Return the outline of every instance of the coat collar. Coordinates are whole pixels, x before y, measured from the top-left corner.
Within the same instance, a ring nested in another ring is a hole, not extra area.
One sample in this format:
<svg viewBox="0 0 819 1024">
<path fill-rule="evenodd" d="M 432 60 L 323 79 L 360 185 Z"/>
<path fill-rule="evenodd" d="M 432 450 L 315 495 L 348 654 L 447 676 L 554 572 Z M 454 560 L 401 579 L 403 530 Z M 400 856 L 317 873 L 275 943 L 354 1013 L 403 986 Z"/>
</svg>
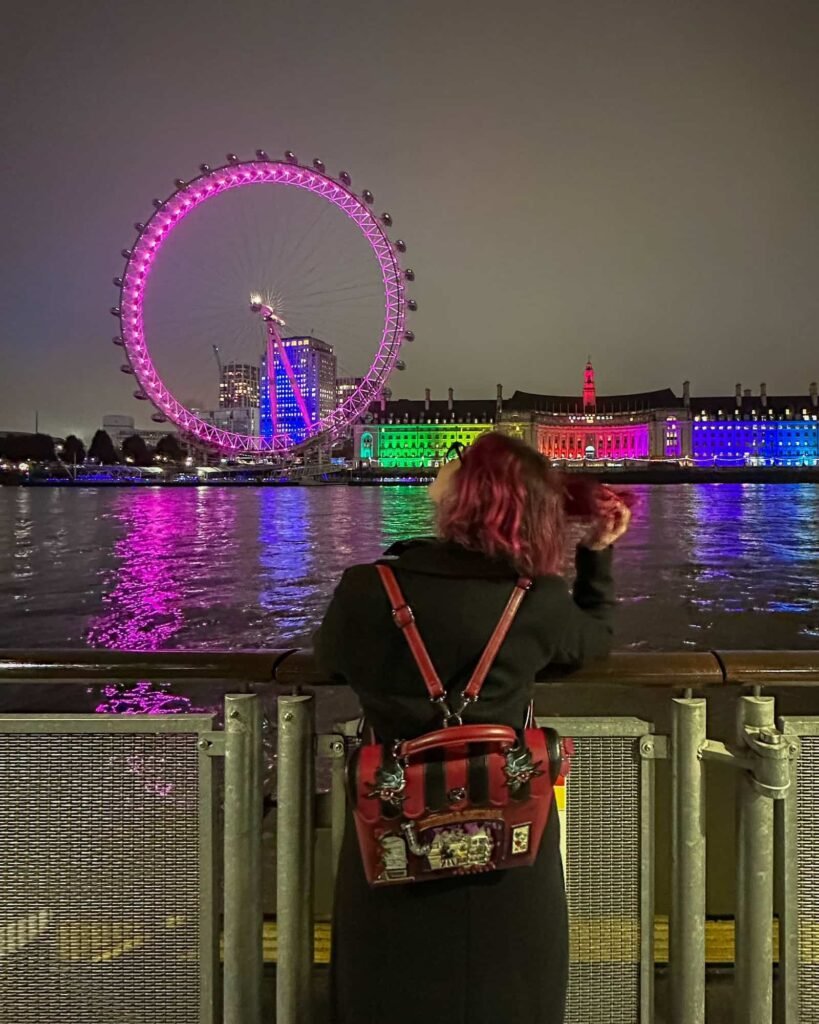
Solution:
<svg viewBox="0 0 819 1024">
<path fill-rule="evenodd" d="M 510 564 L 503 560 L 491 558 L 480 552 L 470 550 L 452 542 L 442 541 L 432 536 L 396 542 L 385 553 L 385 560 L 397 568 L 426 575 L 462 578 L 492 578 L 515 579 L 518 575 Z"/>
</svg>

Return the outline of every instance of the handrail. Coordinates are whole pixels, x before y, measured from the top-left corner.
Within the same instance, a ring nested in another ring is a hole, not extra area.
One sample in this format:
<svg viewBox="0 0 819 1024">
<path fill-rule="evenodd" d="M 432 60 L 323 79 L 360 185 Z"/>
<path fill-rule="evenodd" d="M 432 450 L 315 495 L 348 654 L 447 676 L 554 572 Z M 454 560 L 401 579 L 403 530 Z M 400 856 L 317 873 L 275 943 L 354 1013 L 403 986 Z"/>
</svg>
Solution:
<svg viewBox="0 0 819 1024">
<path fill-rule="evenodd" d="M 318 669 L 312 650 L 302 649 L 227 651 L 117 651 L 87 648 L 78 650 L 0 650 L 0 682 L 83 682 L 118 679 L 131 680 L 153 676 L 160 679 L 197 681 L 234 680 L 249 684 L 276 683 L 288 686 L 314 686 L 333 685 Z M 549 670 L 538 680 L 553 682 L 570 674 L 572 683 L 689 689 L 727 685 L 763 686 L 804 684 L 819 685 L 819 651 L 673 651 L 665 652 L 614 652 L 608 659 L 588 664 L 578 671 Z"/>
</svg>

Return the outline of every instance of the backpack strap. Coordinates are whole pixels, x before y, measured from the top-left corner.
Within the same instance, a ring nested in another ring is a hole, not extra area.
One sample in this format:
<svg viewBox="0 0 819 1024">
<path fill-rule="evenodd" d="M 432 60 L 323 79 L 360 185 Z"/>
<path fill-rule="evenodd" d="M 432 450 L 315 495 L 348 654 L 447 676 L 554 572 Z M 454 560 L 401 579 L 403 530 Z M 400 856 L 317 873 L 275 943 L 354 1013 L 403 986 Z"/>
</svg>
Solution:
<svg viewBox="0 0 819 1024">
<path fill-rule="evenodd" d="M 431 700 L 442 707 L 446 720 L 459 719 L 464 708 L 478 699 L 482 686 L 519 609 L 526 592 L 533 586 L 533 580 L 523 576 L 517 580 L 514 589 L 467 685 L 461 694 L 459 709 L 450 712 L 445 702 L 446 691 L 435 669 L 417 626 L 412 610 L 406 601 L 392 569 L 383 563 L 376 563 L 376 567 L 392 608 L 393 620 L 403 632 L 423 679 Z"/>
<path fill-rule="evenodd" d="M 407 603 L 391 567 L 377 562 L 376 567 L 391 605 L 394 622 L 403 632 L 423 679 L 431 700 L 435 702 L 442 701 L 446 695 L 446 691 L 435 669 L 419 631 L 412 610 Z"/>
<path fill-rule="evenodd" d="M 473 702 L 477 700 L 486 677 L 515 618 L 525 595 L 532 586 L 534 582 L 529 578 L 522 577 L 517 580 L 513 591 L 482 655 L 462 695 L 465 704 Z"/>
</svg>

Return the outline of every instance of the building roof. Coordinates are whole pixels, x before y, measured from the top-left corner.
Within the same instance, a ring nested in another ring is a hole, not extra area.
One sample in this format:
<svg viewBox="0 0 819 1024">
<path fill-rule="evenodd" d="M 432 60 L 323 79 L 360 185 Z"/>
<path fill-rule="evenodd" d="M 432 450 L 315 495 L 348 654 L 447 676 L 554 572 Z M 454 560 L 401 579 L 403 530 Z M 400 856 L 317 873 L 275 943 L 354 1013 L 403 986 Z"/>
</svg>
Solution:
<svg viewBox="0 0 819 1024">
<path fill-rule="evenodd" d="M 596 398 L 595 412 L 602 414 L 644 411 L 655 409 L 682 408 L 684 403 L 670 388 L 652 391 L 622 395 L 600 396 Z M 510 411 L 527 412 L 531 411 L 556 414 L 584 414 L 583 399 L 579 396 L 544 395 L 516 390 L 511 398 L 504 400 L 504 409 Z"/>
<path fill-rule="evenodd" d="M 812 403 L 811 394 L 806 393 L 794 396 L 769 395 L 764 406 L 761 395 L 721 396 L 691 397 L 691 416 L 700 416 L 704 413 L 710 418 L 737 418 L 744 419 L 761 416 L 781 419 L 792 418 L 801 418 L 805 409 L 809 415 L 819 414 L 819 408 Z"/>
<path fill-rule="evenodd" d="M 492 399 L 453 399 L 451 410 L 447 400 L 430 400 L 427 408 L 424 400 L 402 399 L 386 401 L 383 413 L 380 402 L 371 403 L 365 422 L 377 423 L 402 422 L 424 423 L 447 422 L 473 422 L 494 423 L 496 411 L 496 399 Z"/>
</svg>

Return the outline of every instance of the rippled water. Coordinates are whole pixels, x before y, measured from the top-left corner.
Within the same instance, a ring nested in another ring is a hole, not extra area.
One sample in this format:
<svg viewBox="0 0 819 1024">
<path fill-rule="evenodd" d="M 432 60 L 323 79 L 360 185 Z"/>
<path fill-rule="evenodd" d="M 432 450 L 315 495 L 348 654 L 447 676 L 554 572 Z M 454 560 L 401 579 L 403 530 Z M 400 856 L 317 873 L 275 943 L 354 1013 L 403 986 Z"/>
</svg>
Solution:
<svg viewBox="0 0 819 1024">
<path fill-rule="evenodd" d="M 344 566 L 373 559 L 395 538 L 432 532 L 432 517 L 425 489 L 410 487 L 371 488 L 317 487 L 310 488 L 92 489 L 0 489 L 0 648 L 89 646 L 136 649 L 277 647 L 307 642 Z M 621 648 L 805 648 L 819 645 L 819 486 L 722 484 L 638 487 L 639 502 L 631 532 L 617 550 L 617 582 L 620 599 L 616 641 Z"/>
</svg>

